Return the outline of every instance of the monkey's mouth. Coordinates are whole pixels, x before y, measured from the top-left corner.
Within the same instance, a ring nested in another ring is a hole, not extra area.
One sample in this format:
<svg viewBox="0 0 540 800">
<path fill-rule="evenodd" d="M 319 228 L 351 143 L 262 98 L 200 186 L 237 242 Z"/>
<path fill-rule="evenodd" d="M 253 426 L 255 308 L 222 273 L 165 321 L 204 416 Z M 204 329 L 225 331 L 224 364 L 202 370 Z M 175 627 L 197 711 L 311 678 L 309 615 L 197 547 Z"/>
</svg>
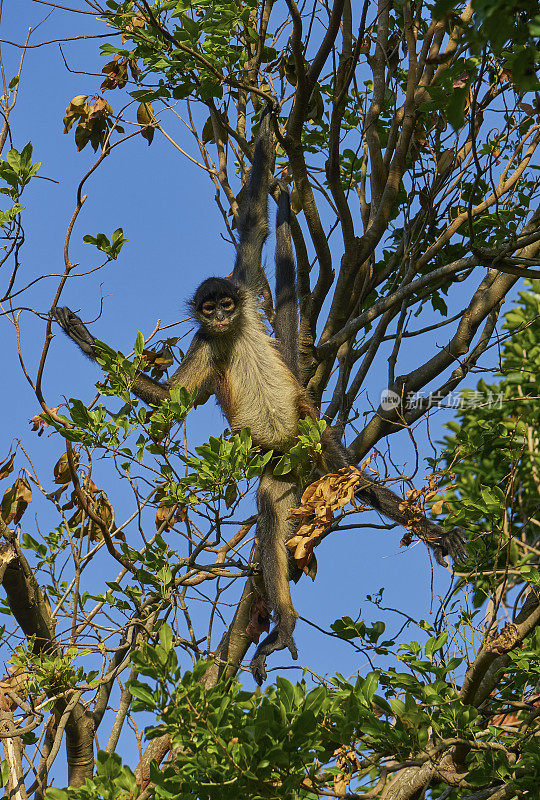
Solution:
<svg viewBox="0 0 540 800">
<path fill-rule="evenodd" d="M 213 324 L 214 329 L 221 332 L 226 331 L 230 326 L 230 321 L 228 320 L 215 320 Z"/>
</svg>

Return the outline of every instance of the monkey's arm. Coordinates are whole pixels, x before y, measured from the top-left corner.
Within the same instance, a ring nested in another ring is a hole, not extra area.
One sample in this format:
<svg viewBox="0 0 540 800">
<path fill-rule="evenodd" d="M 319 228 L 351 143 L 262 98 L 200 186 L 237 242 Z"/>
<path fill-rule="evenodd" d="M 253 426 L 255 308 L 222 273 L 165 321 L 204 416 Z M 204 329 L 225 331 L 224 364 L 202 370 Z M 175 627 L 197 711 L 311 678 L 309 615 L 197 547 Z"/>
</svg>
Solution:
<svg viewBox="0 0 540 800">
<path fill-rule="evenodd" d="M 290 198 L 288 193 L 282 190 L 279 199 L 276 220 L 276 273 L 275 314 L 274 329 L 276 340 L 285 362 L 294 376 L 298 379 L 298 303 L 296 287 L 296 273 L 290 226 Z"/>
<path fill-rule="evenodd" d="M 199 334 L 195 334 L 189 347 L 180 365 L 166 383 L 167 388 L 174 388 L 178 386 L 183 386 L 192 393 L 195 389 L 199 390 L 197 404 L 205 402 L 214 391 L 214 386 L 211 377 L 212 373 L 211 350 L 210 346 Z"/>
<path fill-rule="evenodd" d="M 151 405 L 157 405 L 170 396 L 170 389 L 179 386 L 184 386 L 192 393 L 198 387 L 205 400 L 212 391 L 209 381 L 210 369 L 208 354 L 208 347 L 195 336 L 181 364 L 169 381 L 161 383 L 138 371 L 134 380 L 132 391 L 145 402 Z M 50 311 L 65 332 L 86 356 L 96 361 L 96 351 L 94 347 L 96 339 L 88 330 L 79 317 L 66 307 L 55 307 Z"/>
<path fill-rule="evenodd" d="M 268 234 L 268 195 L 270 162 L 273 152 L 272 145 L 271 110 L 268 106 L 262 115 L 258 134 L 256 138 L 252 166 L 248 181 L 244 188 L 238 219 L 239 240 L 237 254 L 232 276 L 234 280 L 245 285 L 258 294 L 264 279 L 261 265 L 262 249 Z"/>
</svg>

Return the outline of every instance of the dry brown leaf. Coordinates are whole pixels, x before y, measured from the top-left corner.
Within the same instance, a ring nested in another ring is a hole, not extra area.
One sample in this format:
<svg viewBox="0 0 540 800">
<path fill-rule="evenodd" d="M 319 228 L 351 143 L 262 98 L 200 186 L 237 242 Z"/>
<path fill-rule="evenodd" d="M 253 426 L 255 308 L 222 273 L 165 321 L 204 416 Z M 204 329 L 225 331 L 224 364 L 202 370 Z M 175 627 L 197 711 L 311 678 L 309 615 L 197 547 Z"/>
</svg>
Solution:
<svg viewBox="0 0 540 800">
<path fill-rule="evenodd" d="M 45 497 L 55 503 L 59 501 L 62 494 L 68 488 L 69 484 L 64 484 L 54 491 L 47 494 Z"/>
<path fill-rule="evenodd" d="M 18 523 L 22 517 L 29 503 L 31 502 L 32 494 L 30 486 L 26 478 L 17 478 L 12 487 L 5 491 L 1 504 L 1 514 L 3 519 L 6 524 L 13 522 Z"/>
<path fill-rule="evenodd" d="M 186 520 L 187 508 L 185 505 L 177 504 L 175 508 L 166 502 L 167 495 L 163 488 L 159 488 L 155 493 L 154 498 L 159 504 L 156 510 L 156 518 L 155 522 L 157 530 L 164 524 L 163 531 L 166 532 L 172 530 L 175 524 Z"/>
<path fill-rule="evenodd" d="M 38 437 L 42 435 L 46 427 L 50 424 L 44 420 L 43 416 L 44 412 L 41 413 L 36 415 L 29 420 L 29 421 L 32 426 L 32 431 L 37 431 Z M 51 412 L 53 412 L 53 414 L 57 414 L 61 406 L 51 408 Z"/>
<path fill-rule="evenodd" d="M 0 479 L 7 477 L 13 470 L 14 459 L 15 457 L 15 452 L 14 452 L 0 463 Z"/>
<path fill-rule="evenodd" d="M 299 568 L 305 571 L 312 558 L 314 543 L 335 520 L 335 514 L 347 505 L 352 504 L 360 510 L 355 497 L 358 486 L 363 481 L 363 469 L 368 466 L 371 459 L 367 459 L 360 469 L 352 466 L 341 470 L 337 473 L 328 474 L 308 486 L 302 496 L 300 506 L 290 512 L 289 517 L 301 521 L 295 535 L 287 542 L 287 546 L 294 551 L 294 556 Z"/>
<path fill-rule="evenodd" d="M 434 514 L 438 515 L 442 513 L 443 509 L 444 500 L 441 499 L 432 505 L 431 509 Z"/>
<path fill-rule="evenodd" d="M 270 610 L 268 605 L 261 595 L 257 599 L 253 605 L 250 617 L 249 622 L 246 628 L 246 633 L 253 642 L 258 643 L 261 634 L 264 632 L 268 633 L 270 629 Z"/>
<path fill-rule="evenodd" d="M 53 470 L 54 478 L 54 482 L 58 484 L 65 484 L 71 482 L 72 478 L 68 460 L 67 453 L 64 453 L 55 465 Z M 79 455 L 75 452 L 73 456 L 76 468 L 79 462 Z"/>
</svg>

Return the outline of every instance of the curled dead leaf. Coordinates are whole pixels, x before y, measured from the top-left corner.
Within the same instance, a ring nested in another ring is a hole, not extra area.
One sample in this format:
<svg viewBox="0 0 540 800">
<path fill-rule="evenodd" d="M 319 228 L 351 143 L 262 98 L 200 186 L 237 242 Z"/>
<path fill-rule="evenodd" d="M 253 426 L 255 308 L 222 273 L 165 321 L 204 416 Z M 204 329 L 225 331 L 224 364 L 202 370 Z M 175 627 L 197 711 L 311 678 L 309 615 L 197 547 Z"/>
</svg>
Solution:
<svg viewBox="0 0 540 800">
<path fill-rule="evenodd" d="M 1 516 L 6 524 L 13 522 L 18 523 L 22 517 L 26 509 L 32 498 L 32 492 L 29 484 L 26 478 L 17 478 L 12 487 L 5 491 L 1 504 Z"/>
<path fill-rule="evenodd" d="M 0 480 L 6 477 L 12 472 L 14 468 L 13 463 L 14 465 L 15 452 L 14 452 L 1 462 L 0 463 Z"/>
<path fill-rule="evenodd" d="M 102 69 L 102 73 L 106 76 L 101 86 L 102 91 L 110 90 L 117 88 L 123 88 L 126 84 L 128 80 L 128 65 L 131 60 L 127 57 L 121 57 L 116 53 L 112 61 L 108 62 Z"/>
<path fill-rule="evenodd" d="M 356 492 L 363 479 L 363 470 L 368 466 L 371 459 L 367 459 L 360 468 L 352 467 L 345 468 L 336 473 L 326 475 L 309 485 L 303 493 L 300 506 L 290 512 L 289 517 L 301 521 L 295 535 L 287 542 L 287 546 L 293 551 L 296 562 L 299 568 L 311 575 L 311 569 L 308 573 L 307 567 L 311 562 L 316 541 L 335 520 L 335 514 L 350 503 L 358 510 L 362 510 L 356 500 Z"/>
<path fill-rule="evenodd" d="M 186 506 L 179 503 L 171 505 L 170 499 L 163 488 L 159 488 L 156 492 L 154 498 L 159 504 L 156 510 L 156 517 L 155 522 L 157 530 L 161 530 L 165 532 L 171 531 L 175 524 L 186 520 L 187 510 Z"/>
<path fill-rule="evenodd" d="M 250 618 L 246 629 L 246 633 L 253 642 L 258 643 L 261 634 L 265 632 L 268 633 L 270 629 L 270 609 L 263 597 L 259 595 L 252 607 Z"/>
<path fill-rule="evenodd" d="M 141 134 L 147 141 L 149 145 L 150 145 L 154 137 L 155 130 L 153 126 L 156 122 L 152 105 L 149 103 L 142 102 L 137 109 L 137 121 L 141 127 Z"/>
<path fill-rule="evenodd" d="M 440 156 L 437 162 L 437 172 L 440 173 L 445 172 L 448 168 L 452 166 L 454 162 L 455 156 L 453 149 L 449 149 L 444 151 Z"/>
<path fill-rule="evenodd" d="M 68 488 L 69 484 L 64 484 L 54 491 L 47 494 L 46 497 L 49 500 L 56 503 L 59 502 L 60 498 L 64 491 Z"/>
<path fill-rule="evenodd" d="M 40 413 L 31 418 L 29 421 L 32 426 L 32 431 L 37 431 L 39 438 L 43 433 L 45 429 L 49 424 L 44 418 L 44 414 Z M 58 406 L 50 409 L 55 414 L 57 414 L 61 406 Z"/>
<path fill-rule="evenodd" d="M 444 500 L 441 499 L 432 505 L 431 509 L 433 514 L 438 515 L 442 513 L 443 509 Z"/>
<path fill-rule="evenodd" d="M 54 482 L 58 484 L 66 484 L 71 482 L 72 478 L 68 460 L 67 453 L 64 453 L 57 462 L 54 467 L 53 473 L 54 475 Z M 79 455 L 75 452 L 74 455 L 75 467 L 77 467 L 79 462 Z"/>
</svg>

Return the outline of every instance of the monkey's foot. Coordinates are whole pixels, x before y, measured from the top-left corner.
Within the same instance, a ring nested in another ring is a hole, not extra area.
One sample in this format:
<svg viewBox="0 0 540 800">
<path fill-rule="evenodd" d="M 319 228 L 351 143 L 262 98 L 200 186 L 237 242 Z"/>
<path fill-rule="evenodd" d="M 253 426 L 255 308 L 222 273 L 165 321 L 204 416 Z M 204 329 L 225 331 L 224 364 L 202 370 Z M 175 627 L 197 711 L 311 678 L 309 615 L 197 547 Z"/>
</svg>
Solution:
<svg viewBox="0 0 540 800">
<path fill-rule="evenodd" d="M 94 353 L 93 346 L 95 339 L 78 316 L 67 307 L 60 307 L 56 306 L 50 309 L 50 313 L 60 325 L 68 336 L 88 355 L 94 357 Z"/>
<path fill-rule="evenodd" d="M 265 666 L 266 664 L 266 657 L 263 653 L 259 655 L 255 655 L 250 664 L 250 668 L 252 672 L 254 679 L 258 686 L 261 686 L 266 679 L 267 678 L 267 674 Z"/>
<path fill-rule="evenodd" d="M 250 664 L 251 671 L 256 682 L 259 686 L 265 681 L 267 676 L 266 667 L 266 658 L 273 652 L 284 649 L 288 649 L 294 661 L 298 659 L 298 652 L 293 638 L 292 633 L 285 634 L 280 632 L 278 628 L 274 628 L 269 635 L 258 647 Z"/>
</svg>

